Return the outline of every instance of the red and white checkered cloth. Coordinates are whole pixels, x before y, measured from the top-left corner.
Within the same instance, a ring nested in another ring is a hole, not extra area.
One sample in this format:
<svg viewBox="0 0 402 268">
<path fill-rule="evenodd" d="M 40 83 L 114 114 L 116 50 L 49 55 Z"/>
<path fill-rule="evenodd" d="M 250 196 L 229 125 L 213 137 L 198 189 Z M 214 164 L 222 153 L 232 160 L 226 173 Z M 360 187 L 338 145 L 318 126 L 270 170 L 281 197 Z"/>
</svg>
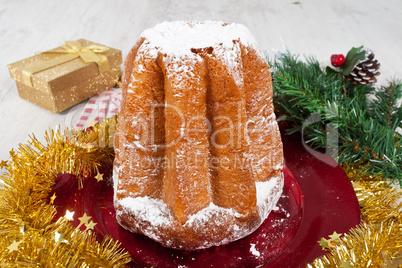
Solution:
<svg viewBox="0 0 402 268">
<path fill-rule="evenodd" d="M 75 125 L 76 128 L 86 128 L 92 124 L 98 123 L 117 114 L 120 110 L 120 108 L 122 97 L 121 88 L 109 88 L 109 89 L 101 93 L 95 95 L 88 100 L 81 115 L 79 117 L 78 121 Z"/>
</svg>

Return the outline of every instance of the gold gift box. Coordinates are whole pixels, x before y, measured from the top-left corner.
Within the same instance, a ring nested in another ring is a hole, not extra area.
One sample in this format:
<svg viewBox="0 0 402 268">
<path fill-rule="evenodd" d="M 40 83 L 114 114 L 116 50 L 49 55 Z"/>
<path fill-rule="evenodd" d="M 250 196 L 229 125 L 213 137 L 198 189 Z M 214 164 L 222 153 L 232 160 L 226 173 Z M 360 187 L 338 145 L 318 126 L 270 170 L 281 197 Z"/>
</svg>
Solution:
<svg viewBox="0 0 402 268">
<path fill-rule="evenodd" d="M 121 71 L 122 55 L 120 50 L 111 48 L 82 39 L 75 41 L 67 41 L 65 45 L 59 47 L 8 65 L 9 71 L 11 76 L 16 82 L 20 97 L 38 105 L 54 113 L 59 113 L 117 84 L 121 75 Z"/>
</svg>

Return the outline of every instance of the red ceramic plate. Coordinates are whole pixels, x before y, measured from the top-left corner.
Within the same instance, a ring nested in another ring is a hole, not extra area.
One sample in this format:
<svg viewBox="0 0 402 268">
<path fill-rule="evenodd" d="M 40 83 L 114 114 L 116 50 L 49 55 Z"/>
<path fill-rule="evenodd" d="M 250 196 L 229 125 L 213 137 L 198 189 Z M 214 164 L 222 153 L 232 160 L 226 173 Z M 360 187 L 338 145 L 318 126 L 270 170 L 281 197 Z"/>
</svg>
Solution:
<svg viewBox="0 0 402 268">
<path fill-rule="evenodd" d="M 325 253 L 317 242 L 323 237 L 327 237 L 335 231 L 339 233 L 345 233 L 360 222 L 360 211 L 358 202 L 352 186 L 343 171 L 333 161 L 329 156 L 324 156 L 325 162 L 316 158 L 307 152 L 302 145 L 300 137 L 296 135 L 289 136 L 283 135 L 285 161 L 284 174 L 285 181 L 283 194 L 277 205 L 277 210 L 273 211 L 259 229 L 245 238 L 223 246 L 194 251 L 184 251 L 165 248 L 148 238 L 141 235 L 130 233 L 119 226 L 115 220 L 115 211 L 113 205 L 113 188 L 111 178 L 111 166 L 102 167 L 100 172 L 104 173 L 104 181 L 98 182 L 93 178 L 85 179 L 83 190 L 77 190 L 76 180 L 67 174 L 59 175 L 53 190 L 56 194 L 55 204 L 58 208 L 58 215 L 64 216 L 66 209 L 75 211 L 73 224 L 78 226 L 78 218 L 85 213 L 97 224 L 94 229 L 99 240 L 108 235 L 121 242 L 123 247 L 131 254 L 133 261 L 130 265 L 134 267 L 273 267 L 303 267 Z"/>
</svg>

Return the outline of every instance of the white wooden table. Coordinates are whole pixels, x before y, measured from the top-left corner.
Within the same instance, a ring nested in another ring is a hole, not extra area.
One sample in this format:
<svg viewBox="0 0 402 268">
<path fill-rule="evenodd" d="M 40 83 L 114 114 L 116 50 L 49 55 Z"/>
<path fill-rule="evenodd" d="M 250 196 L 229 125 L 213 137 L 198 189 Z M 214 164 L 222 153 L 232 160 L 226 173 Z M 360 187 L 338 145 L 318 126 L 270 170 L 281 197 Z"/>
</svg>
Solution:
<svg viewBox="0 0 402 268">
<path fill-rule="evenodd" d="M 41 140 L 46 129 L 71 126 L 74 116 L 84 104 L 57 115 L 19 98 L 16 86 L 8 74 L 7 64 L 32 56 L 35 52 L 50 49 L 63 44 L 65 40 L 75 40 L 83 38 L 122 50 L 124 58 L 141 32 L 145 29 L 165 20 L 217 20 L 242 23 L 248 26 L 261 48 L 269 51 L 289 49 L 290 52 L 309 56 L 314 55 L 321 63 L 328 65 L 331 53 L 345 53 L 353 46 L 365 45 L 373 50 L 381 64 L 380 84 L 394 77 L 402 78 L 402 1 L 398 0 L 340 0 L 336 1 L 302 0 L 245 1 L 235 0 L 169 1 L 89 0 L 85 1 L 71 0 L 56 1 L 46 0 L 27 1 L 17 0 L 0 0 L 0 129 L 0 160 L 7 160 L 11 149 L 28 140 L 28 135 L 33 133 Z"/>
</svg>

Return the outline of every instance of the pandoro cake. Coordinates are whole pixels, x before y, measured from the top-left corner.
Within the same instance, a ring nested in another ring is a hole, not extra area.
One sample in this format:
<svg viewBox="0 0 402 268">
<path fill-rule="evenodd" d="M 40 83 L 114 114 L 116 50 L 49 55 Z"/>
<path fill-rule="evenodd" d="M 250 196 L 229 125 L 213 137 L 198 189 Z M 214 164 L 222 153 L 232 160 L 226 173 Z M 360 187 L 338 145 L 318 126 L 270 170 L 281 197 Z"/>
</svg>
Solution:
<svg viewBox="0 0 402 268">
<path fill-rule="evenodd" d="M 201 22 L 188 22 L 179 21 L 162 23 L 143 32 L 125 60 L 122 81 L 123 98 L 114 143 L 116 156 L 113 169 L 114 199 L 117 221 L 125 229 L 145 235 L 167 247 L 189 250 L 221 245 L 243 238 L 257 229 L 268 216 L 281 196 L 283 185 L 283 151 L 281 139 L 273 108 L 271 74 L 267 62 L 253 37 L 244 25 L 209 21 Z"/>
</svg>

